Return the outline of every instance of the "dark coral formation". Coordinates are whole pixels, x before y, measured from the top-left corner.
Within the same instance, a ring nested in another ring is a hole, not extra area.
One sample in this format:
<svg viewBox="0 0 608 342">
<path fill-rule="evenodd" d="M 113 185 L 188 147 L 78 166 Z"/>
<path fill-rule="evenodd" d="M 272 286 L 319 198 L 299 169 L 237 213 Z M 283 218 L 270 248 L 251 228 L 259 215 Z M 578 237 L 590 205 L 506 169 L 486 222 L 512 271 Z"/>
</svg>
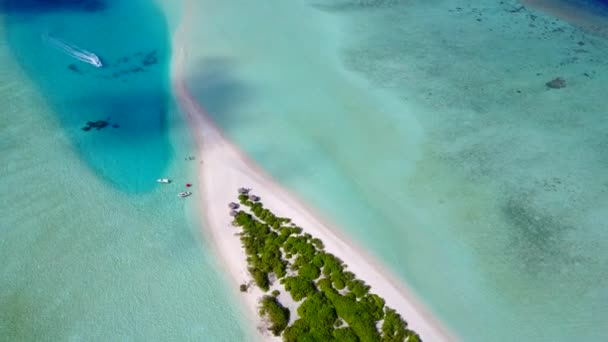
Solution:
<svg viewBox="0 0 608 342">
<path fill-rule="evenodd" d="M 142 73 L 148 71 L 147 67 L 153 66 L 153 65 L 158 63 L 157 50 L 153 50 L 144 54 L 143 52 L 139 51 L 129 56 L 124 56 L 117 59 L 112 65 L 114 70 L 116 70 L 111 73 L 99 77 L 106 79 L 115 79 L 120 78 L 123 82 L 127 81 L 122 76 L 133 74 Z M 106 63 L 104 67 L 109 68 L 111 65 Z"/>
<path fill-rule="evenodd" d="M 87 131 L 91 130 L 93 128 L 97 128 L 95 129 L 99 130 L 108 126 L 109 124 L 107 121 L 103 120 L 100 120 L 96 121 L 89 121 L 85 124 L 87 125 L 83 127 L 82 130 Z"/>
<path fill-rule="evenodd" d="M 142 61 L 142 64 L 145 66 L 149 66 L 158 63 L 158 59 L 156 53 L 157 55 L 157 50 L 154 50 L 149 53 L 145 55 Z"/>
<path fill-rule="evenodd" d="M 546 86 L 553 89 L 558 89 L 566 87 L 566 81 L 565 79 L 561 77 L 558 77 L 546 83 Z"/>
<path fill-rule="evenodd" d="M 100 130 L 109 126 L 110 126 L 109 122 L 105 120 L 99 120 L 95 121 L 87 121 L 86 125 L 81 129 L 84 131 L 89 131 L 93 128 L 95 128 L 98 130 Z M 117 124 L 112 124 L 111 126 L 114 128 L 118 128 L 121 127 Z"/>
</svg>

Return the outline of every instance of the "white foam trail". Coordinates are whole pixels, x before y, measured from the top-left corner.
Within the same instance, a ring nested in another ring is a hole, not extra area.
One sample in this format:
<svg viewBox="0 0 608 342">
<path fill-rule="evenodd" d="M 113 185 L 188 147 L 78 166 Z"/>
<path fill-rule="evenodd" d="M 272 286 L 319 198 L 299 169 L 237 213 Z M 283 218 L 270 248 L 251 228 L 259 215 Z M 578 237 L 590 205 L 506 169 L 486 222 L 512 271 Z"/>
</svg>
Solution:
<svg viewBox="0 0 608 342">
<path fill-rule="evenodd" d="M 53 46 L 59 49 L 65 53 L 81 61 L 92 65 L 96 67 L 102 67 L 103 65 L 101 61 L 97 55 L 93 53 L 88 51 L 72 45 L 57 38 L 51 36 L 46 33 L 42 35 L 42 38 Z"/>
</svg>

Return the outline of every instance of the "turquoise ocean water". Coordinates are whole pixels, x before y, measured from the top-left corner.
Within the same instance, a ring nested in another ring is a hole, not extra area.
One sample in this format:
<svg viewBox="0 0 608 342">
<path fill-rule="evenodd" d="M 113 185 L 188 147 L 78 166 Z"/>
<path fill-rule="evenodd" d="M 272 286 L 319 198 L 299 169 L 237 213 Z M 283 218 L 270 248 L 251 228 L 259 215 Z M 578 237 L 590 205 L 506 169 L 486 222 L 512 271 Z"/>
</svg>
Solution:
<svg viewBox="0 0 608 342">
<path fill-rule="evenodd" d="M 247 340 L 251 328 L 245 322 L 220 267 L 209 251 L 209 246 L 200 231 L 195 207 L 176 197 L 185 182 L 192 181 L 193 162 L 183 160 L 192 153 L 190 136 L 169 94 L 170 37 L 180 10 L 164 13 L 153 1 L 130 1 L 10 1 L 0 2 L 0 162 L 0 341 L 228 341 Z M 75 60 L 44 38 L 45 34 L 101 55 L 105 68 L 98 69 Z M 108 120 L 111 126 L 98 130 L 83 131 L 86 121 Z M 175 184 L 163 186 L 154 182 L 159 176 L 175 179 Z"/>
<path fill-rule="evenodd" d="M 412 286 L 423 302 L 453 331 L 467 341 L 603 341 L 608 339 L 608 286 L 607 184 L 605 83 L 608 77 L 607 38 L 578 28 L 567 22 L 514 1 L 385 1 L 322 0 L 249 2 L 208 0 L 189 6 L 194 18 L 189 36 L 189 87 L 224 130 L 275 177 L 332 220 Z M 563 76 L 568 86 L 550 90 L 544 83 Z"/>
</svg>

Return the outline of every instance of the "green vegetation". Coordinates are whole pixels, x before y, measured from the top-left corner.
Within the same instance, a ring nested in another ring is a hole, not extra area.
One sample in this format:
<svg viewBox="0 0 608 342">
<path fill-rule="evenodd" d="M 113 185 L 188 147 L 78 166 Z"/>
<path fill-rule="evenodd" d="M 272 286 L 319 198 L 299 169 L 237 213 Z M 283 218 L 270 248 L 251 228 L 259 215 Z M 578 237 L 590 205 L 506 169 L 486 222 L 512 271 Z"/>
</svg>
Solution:
<svg viewBox="0 0 608 342">
<path fill-rule="evenodd" d="M 296 302 L 301 302 L 297 310 L 299 318 L 289 326 L 289 310 L 278 303 L 279 290 L 272 290 L 272 296 L 264 296 L 261 303 L 260 314 L 268 318 L 271 324 L 269 330 L 278 336 L 282 333 L 283 340 L 287 342 L 306 342 L 310 341 L 337 342 L 342 341 L 351 342 L 420 342 L 420 338 L 416 333 L 408 329 L 405 320 L 394 310 L 386 306 L 382 297 L 369 293 L 370 287 L 352 273 L 346 270 L 347 266 L 340 259 L 325 251 L 322 241 L 312 236 L 293 224 L 290 219 L 276 216 L 260 202 L 252 202 L 247 195 L 241 195 L 237 198 L 243 206 L 234 219 L 233 225 L 241 229 L 240 238 L 247 255 L 248 269 L 256 285 L 264 291 L 268 291 L 272 285 L 269 280 L 275 276 Z"/>
<path fill-rule="evenodd" d="M 248 288 L 249 287 L 245 284 L 241 284 L 239 287 L 240 291 L 242 292 L 246 292 Z"/>
<path fill-rule="evenodd" d="M 264 296 L 261 302 L 260 315 L 267 316 L 270 321 L 271 325 L 268 329 L 276 336 L 279 336 L 283 330 L 288 326 L 290 313 L 288 309 L 284 307 L 279 303 L 275 297 L 269 296 Z"/>
</svg>

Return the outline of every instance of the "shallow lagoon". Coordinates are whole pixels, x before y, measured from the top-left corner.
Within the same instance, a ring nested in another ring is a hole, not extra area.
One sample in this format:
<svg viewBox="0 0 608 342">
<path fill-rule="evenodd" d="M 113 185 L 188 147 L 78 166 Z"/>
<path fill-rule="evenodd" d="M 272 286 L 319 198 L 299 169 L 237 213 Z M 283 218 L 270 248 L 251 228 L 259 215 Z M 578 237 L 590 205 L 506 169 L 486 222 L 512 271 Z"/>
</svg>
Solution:
<svg viewBox="0 0 608 342">
<path fill-rule="evenodd" d="M 3 1 L 0 23 L 0 101 L 4 105 L 0 121 L 0 304 L 0 341 L 65 340 L 245 340 L 251 331 L 235 301 L 220 268 L 211 254 L 192 212 L 195 208 L 176 196 L 185 181 L 192 181 L 191 164 L 183 159 L 192 153 L 189 134 L 168 93 L 169 29 L 162 12 L 148 1 L 109 1 L 95 11 L 82 7 L 99 1 L 74 1 L 68 0 L 40 8 L 41 1 Z M 41 36 L 44 32 L 99 54 L 108 67 L 97 69 L 77 61 L 45 43 Z M 87 131 L 81 129 L 87 121 L 107 120 L 119 126 Z M 142 60 L 155 49 L 158 63 L 144 66 Z M 161 175 L 177 181 L 167 187 L 154 182 Z M 124 72 L 135 67 L 145 68 L 140 72 Z"/>
</svg>

